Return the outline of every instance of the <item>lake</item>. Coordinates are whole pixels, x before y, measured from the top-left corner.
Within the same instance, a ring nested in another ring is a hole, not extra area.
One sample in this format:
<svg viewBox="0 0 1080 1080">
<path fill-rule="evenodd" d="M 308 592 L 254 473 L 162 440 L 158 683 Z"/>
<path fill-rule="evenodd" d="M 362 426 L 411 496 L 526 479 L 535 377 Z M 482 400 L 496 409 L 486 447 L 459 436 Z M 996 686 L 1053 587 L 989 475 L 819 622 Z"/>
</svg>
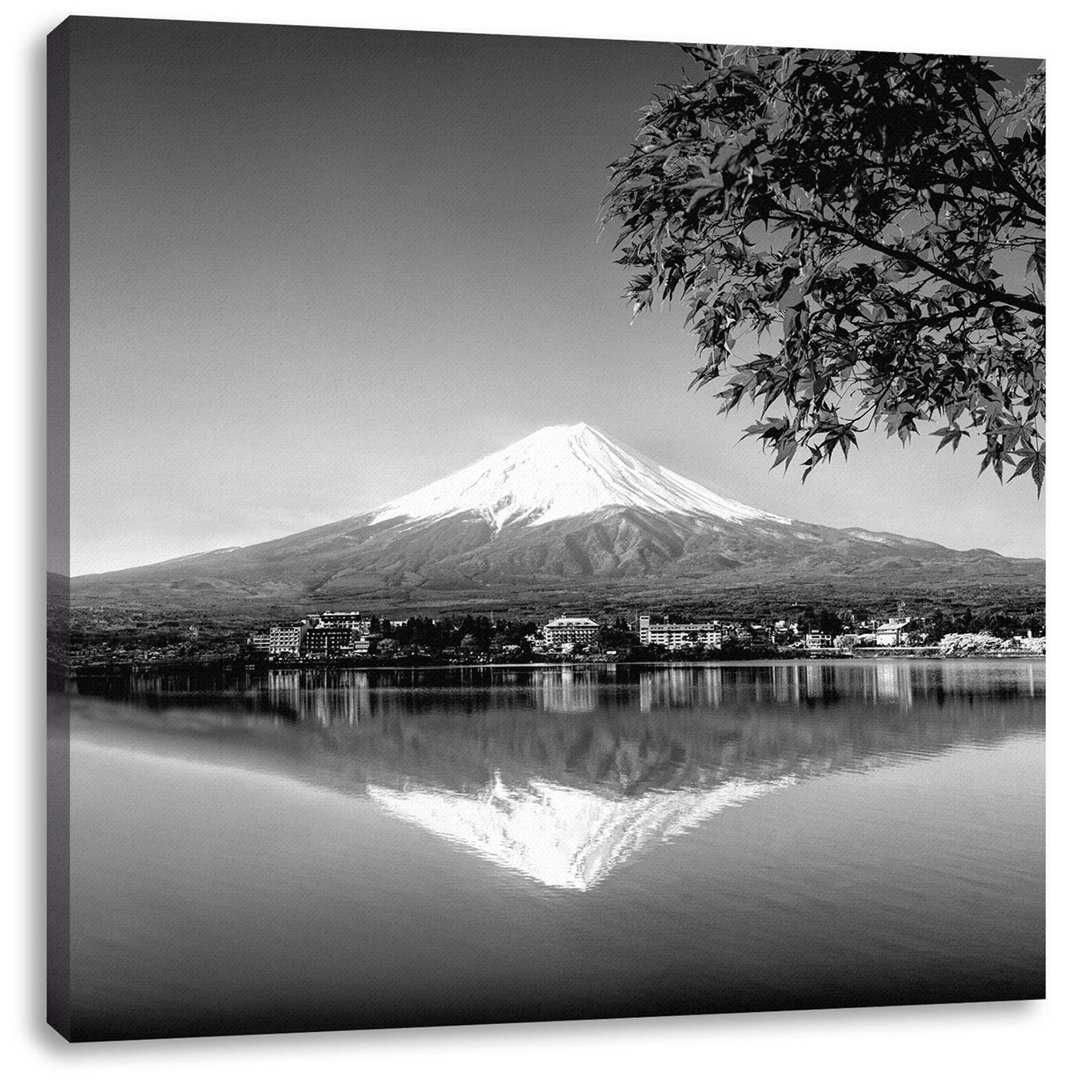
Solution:
<svg viewBox="0 0 1080 1080">
<path fill-rule="evenodd" d="M 70 999 L 74 1039 L 101 1039 L 1035 998 L 1044 995 L 1044 661 L 967 659 L 584 667 L 316 671 L 79 680 L 70 703 Z"/>
</svg>

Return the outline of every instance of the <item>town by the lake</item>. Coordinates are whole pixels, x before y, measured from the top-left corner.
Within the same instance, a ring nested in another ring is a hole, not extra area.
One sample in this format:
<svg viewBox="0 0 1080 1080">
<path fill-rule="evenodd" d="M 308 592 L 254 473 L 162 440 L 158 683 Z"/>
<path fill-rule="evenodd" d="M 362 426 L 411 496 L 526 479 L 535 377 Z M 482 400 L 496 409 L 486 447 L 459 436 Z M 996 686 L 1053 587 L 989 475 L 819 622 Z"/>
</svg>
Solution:
<svg viewBox="0 0 1080 1080">
<path fill-rule="evenodd" d="M 93 608 L 73 613 L 69 656 L 72 673 L 238 662 L 257 665 L 484 664 L 574 662 L 644 662 L 892 655 L 964 656 L 1034 656 L 1046 654 L 1045 617 L 1041 614 L 976 616 L 967 612 L 910 617 L 901 610 L 870 615 L 807 608 L 786 618 L 738 621 L 718 614 L 688 619 L 641 614 L 606 619 L 585 614 L 559 614 L 543 620 L 497 617 L 494 612 L 433 617 L 385 617 L 358 610 L 327 610 L 245 629 L 224 629 L 218 624 L 159 617 L 138 609 L 118 614 Z"/>
</svg>

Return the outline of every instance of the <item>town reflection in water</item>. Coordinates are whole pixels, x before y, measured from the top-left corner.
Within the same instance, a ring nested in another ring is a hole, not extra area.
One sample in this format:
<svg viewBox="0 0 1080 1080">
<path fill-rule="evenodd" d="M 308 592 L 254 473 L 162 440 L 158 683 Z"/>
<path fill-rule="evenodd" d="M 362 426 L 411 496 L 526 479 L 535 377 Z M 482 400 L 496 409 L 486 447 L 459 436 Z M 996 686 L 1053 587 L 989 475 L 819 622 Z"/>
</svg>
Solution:
<svg viewBox="0 0 1080 1080">
<path fill-rule="evenodd" d="M 79 683 L 72 701 L 72 734 L 150 752 L 290 775 L 318 787 L 368 799 L 393 816 L 410 821 L 544 886 L 583 891 L 601 883 L 617 866 L 737 805 L 838 770 L 860 771 L 1039 732 L 1043 723 L 1044 665 L 1026 661 L 815 663 L 733 666 L 484 668 L 400 670 L 284 670 L 233 677 L 144 677 Z"/>
<path fill-rule="evenodd" d="M 613 708 L 635 707 L 641 711 L 713 708 L 750 704 L 846 706 L 854 703 L 895 705 L 905 711 L 945 696 L 1043 697 L 1046 671 L 1042 661 L 945 662 L 885 661 L 846 664 L 804 663 L 745 666 L 585 667 L 346 670 L 273 670 L 256 675 L 188 676 L 139 675 L 119 678 L 82 678 L 73 687 L 75 693 L 139 701 L 153 707 L 214 704 L 231 712 L 264 713 L 308 726 L 354 725 L 375 714 L 427 713 L 448 702 L 468 711 L 497 711 L 508 707 L 564 714 L 589 714 Z"/>
</svg>

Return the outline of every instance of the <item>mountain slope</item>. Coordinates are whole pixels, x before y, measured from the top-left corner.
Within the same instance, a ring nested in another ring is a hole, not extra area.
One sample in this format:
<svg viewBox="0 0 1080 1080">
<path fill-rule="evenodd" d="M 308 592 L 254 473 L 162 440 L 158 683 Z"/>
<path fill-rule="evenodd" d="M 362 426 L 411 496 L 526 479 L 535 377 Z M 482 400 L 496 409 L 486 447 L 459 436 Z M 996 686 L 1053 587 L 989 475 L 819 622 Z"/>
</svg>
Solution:
<svg viewBox="0 0 1080 1080">
<path fill-rule="evenodd" d="M 444 479 L 354 517 L 264 543 L 209 552 L 143 567 L 74 579 L 72 595 L 115 599 L 124 595 L 162 601 L 270 599 L 327 602 L 346 597 L 384 596 L 397 602 L 424 595 L 475 594 L 491 587 L 606 585 L 612 589 L 629 582 L 714 583 L 900 574 L 912 577 L 1019 576 L 1041 578 L 1042 561 L 1005 559 L 989 551 L 959 552 L 925 541 L 862 529 L 837 529 L 795 521 L 730 500 L 649 460 L 588 425 L 547 427 Z"/>
</svg>

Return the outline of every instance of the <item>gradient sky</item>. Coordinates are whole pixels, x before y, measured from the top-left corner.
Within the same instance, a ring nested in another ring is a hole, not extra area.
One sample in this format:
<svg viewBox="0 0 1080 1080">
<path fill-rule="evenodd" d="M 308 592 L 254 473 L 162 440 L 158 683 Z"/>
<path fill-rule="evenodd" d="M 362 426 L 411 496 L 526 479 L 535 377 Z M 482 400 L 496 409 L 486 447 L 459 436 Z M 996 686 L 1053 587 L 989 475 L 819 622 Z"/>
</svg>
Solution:
<svg viewBox="0 0 1080 1080">
<path fill-rule="evenodd" d="M 547 424 L 586 421 L 719 493 L 783 515 L 818 523 L 895 531 L 959 547 L 989 547 L 1010 555 L 1043 556 L 1043 509 L 1026 477 L 1003 487 L 979 469 L 974 452 L 935 455 L 930 439 L 909 446 L 869 435 L 851 461 L 821 468 L 803 485 L 796 470 L 784 476 L 741 431 L 755 413 L 720 418 L 709 394 L 686 392 L 695 349 L 679 308 L 630 320 L 622 274 L 596 221 L 610 162 L 628 150 L 639 110 L 662 83 L 676 81 L 687 62 L 673 45 L 101 19 L 76 21 L 72 34 L 72 573 L 95 572 L 269 538 L 355 514 L 429 482 Z"/>
</svg>

